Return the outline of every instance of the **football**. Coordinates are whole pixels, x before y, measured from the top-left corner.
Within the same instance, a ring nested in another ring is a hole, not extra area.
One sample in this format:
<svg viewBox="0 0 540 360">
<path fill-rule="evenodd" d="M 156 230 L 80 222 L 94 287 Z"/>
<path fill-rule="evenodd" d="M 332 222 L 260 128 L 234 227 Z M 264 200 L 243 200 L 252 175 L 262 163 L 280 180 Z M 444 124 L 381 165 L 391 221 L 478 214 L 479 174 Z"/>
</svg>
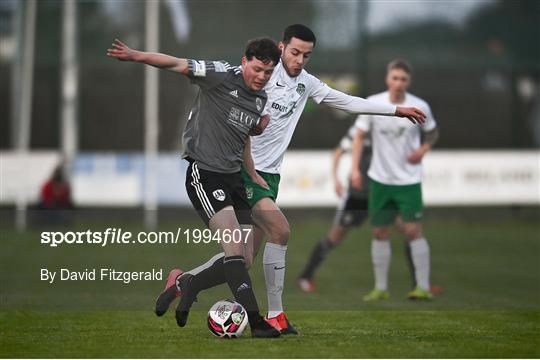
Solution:
<svg viewBox="0 0 540 360">
<path fill-rule="evenodd" d="M 211 333 L 220 338 L 237 338 L 241 336 L 248 322 L 248 316 L 246 311 L 242 305 L 234 301 L 228 300 L 221 300 L 214 304 L 210 309 L 208 313 L 207 322 L 208 327 Z"/>
</svg>

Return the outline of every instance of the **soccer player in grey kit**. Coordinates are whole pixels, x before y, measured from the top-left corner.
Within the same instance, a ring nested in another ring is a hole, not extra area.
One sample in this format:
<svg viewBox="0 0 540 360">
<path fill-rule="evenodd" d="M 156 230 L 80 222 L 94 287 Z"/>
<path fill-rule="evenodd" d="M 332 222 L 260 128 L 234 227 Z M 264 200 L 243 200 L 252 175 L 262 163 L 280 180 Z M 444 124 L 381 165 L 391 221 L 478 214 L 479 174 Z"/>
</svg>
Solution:
<svg viewBox="0 0 540 360">
<path fill-rule="evenodd" d="M 138 62 L 183 74 L 200 88 L 183 134 L 184 157 L 189 163 L 185 184 L 188 195 L 195 209 L 213 233 L 224 238 L 220 242 L 224 251 L 200 266 L 188 272 L 176 268 L 169 274 L 165 288 L 156 301 L 156 314 L 161 317 L 177 297 L 182 297 L 176 309 L 177 324 L 182 327 L 186 325 L 190 308 L 199 292 L 218 285 L 227 282 L 236 300 L 246 308 L 252 333 L 256 337 L 276 337 L 281 333 L 266 322 L 260 314 L 247 269 L 251 265 L 253 254 L 251 231 L 252 223 L 250 207 L 246 199 L 245 184 L 240 172 L 243 159 L 250 150 L 250 135 L 260 135 L 268 123 L 269 117 L 262 113 L 268 98 L 263 90 L 279 60 L 281 53 L 273 39 L 262 38 L 249 41 L 240 67 L 234 67 L 223 61 L 201 61 L 179 58 L 163 54 L 143 52 L 131 49 L 117 39 L 108 51 L 108 56 L 121 60 Z M 229 234 L 234 241 L 225 241 L 225 234 Z"/>
</svg>

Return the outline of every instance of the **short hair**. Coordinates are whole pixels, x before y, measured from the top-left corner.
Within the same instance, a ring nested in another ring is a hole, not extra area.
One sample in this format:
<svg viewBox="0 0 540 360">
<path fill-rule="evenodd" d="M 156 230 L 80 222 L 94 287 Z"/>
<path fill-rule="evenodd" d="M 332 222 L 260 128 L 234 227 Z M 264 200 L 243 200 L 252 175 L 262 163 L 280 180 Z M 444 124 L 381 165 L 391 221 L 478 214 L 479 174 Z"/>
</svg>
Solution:
<svg viewBox="0 0 540 360">
<path fill-rule="evenodd" d="M 412 67 L 409 62 L 403 59 L 395 59 L 388 63 L 387 68 L 387 72 L 390 72 L 391 70 L 398 69 L 402 70 L 409 74 L 413 73 L 412 72 Z"/>
<path fill-rule="evenodd" d="M 307 42 L 312 42 L 315 47 L 316 43 L 316 39 L 315 35 L 311 29 L 304 25 L 300 24 L 294 24 L 289 26 L 284 30 L 282 42 L 285 44 L 289 44 L 292 38 L 294 37 Z"/>
<path fill-rule="evenodd" d="M 274 65 L 278 65 L 281 54 L 281 51 L 278 47 L 275 41 L 269 38 L 257 38 L 249 41 L 246 46 L 245 52 L 245 56 L 249 61 L 254 57 L 259 60 L 266 64 L 273 62 Z"/>
</svg>

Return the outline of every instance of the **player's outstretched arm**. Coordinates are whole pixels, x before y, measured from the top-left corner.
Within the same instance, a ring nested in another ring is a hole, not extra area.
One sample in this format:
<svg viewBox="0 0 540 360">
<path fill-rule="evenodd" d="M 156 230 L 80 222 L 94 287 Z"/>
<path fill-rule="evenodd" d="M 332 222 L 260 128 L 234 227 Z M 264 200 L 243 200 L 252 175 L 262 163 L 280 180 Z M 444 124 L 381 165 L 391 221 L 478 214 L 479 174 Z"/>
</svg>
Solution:
<svg viewBox="0 0 540 360">
<path fill-rule="evenodd" d="M 413 124 L 420 124 L 425 123 L 426 116 L 424 112 L 423 113 L 420 109 L 413 107 L 398 107 L 400 106 L 396 107 L 395 116 L 408 118 Z"/>
<path fill-rule="evenodd" d="M 328 106 L 352 113 L 359 114 L 382 115 L 391 116 L 406 117 L 413 123 L 424 123 L 426 116 L 422 111 L 416 108 L 402 107 L 386 104 L 382 104 L 354 96 L 349 95 L 331 88 L 330 90 L 322 102 Z"/>
<path fill-rule="evenodd" d="M 351 185 L 354 189 L 360 189 L 362 186 L 362 181 L 363 181 L 360 170 L 361 161 L 363 148 L 363 144 L 365 135 L 365 131 L 358 129 L 353 138 L 352 157 Z"/>
<path fill-rule="evenodd" d="M 180 58 L 160 53 L 151 53 L 132 49 L 116 38 L 112 45 L 112 48 L 107 49 L 107 56 L 123 61 L 139 62 L 159 68 L 184 74 L 187 74 L 188 68 L 188 64 L 187 59 Z"/>
</svg>

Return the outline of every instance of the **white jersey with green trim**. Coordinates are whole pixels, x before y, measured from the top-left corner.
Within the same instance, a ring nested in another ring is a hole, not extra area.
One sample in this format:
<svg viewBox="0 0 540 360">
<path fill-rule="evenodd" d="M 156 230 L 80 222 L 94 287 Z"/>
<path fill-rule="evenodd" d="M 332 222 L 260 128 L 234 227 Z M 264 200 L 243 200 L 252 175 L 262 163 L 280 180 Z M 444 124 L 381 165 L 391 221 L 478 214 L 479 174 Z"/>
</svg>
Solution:
<svg viewBox="0 0 540 360">
<path fill-rule="evenodd" d="M 265 110 L 270 116 L 270 121 L 262 135 L 251 137 L 251 150 L 256 170 L 279 175 L 283 159 L 308 98 L 312 98 L 315 102 L 320 103 L 326 96 L 330 90 L 326 84 L 304 70 L 297 77 L 290 77 L 281 62 L 275 67 L 272 77 L 264 88 L 268 97 Z"/>
<path fill-rule="evenodd" d="M 389 185 L 407 185 L 420 183 L 422 178 L 422 164 L 412 164 L 408 161 L 408 157 L 421 146 L 421 131 L 426 132 L 433 130 L 437 125 L 427 102 L 409 93 L 406 93 L 404 102 L 399 106 L 416 107 L 423 111 L 426 115 L 426 122 L 420 126 L 413 124 L 406 118 L 371 115 L 360 115 L 355 124 L 356 128 L 371 133 L 372 145 L 372 158 L 368 176 L 378 182 Z M 368 97 L 369 100 L 383 104 L 391 104 L 388 91 Z"/>
<path fill-rule="evenodd" d="M 270 114 L 270 121 L 262 135 L 253 137 L 251 143 L 252 156 L 257 170 L 279 175 L 284 155 L 289 145 L 298 122 L 308 98 L 312 98 L 317 103 L 323 103 L 333 108 L 357 114 L 375 114 L 393 116 L 396 111 L 396 106 L 391 104 L 382 104 L 346 94 L 331 88 L 315 77 L 304 70 L 297 77 L 289 77 L 281 61 L 276 67 L 270 80 L 264 89 L 267 93 L 268 99 L 263 114 Z"/>
</svg>

